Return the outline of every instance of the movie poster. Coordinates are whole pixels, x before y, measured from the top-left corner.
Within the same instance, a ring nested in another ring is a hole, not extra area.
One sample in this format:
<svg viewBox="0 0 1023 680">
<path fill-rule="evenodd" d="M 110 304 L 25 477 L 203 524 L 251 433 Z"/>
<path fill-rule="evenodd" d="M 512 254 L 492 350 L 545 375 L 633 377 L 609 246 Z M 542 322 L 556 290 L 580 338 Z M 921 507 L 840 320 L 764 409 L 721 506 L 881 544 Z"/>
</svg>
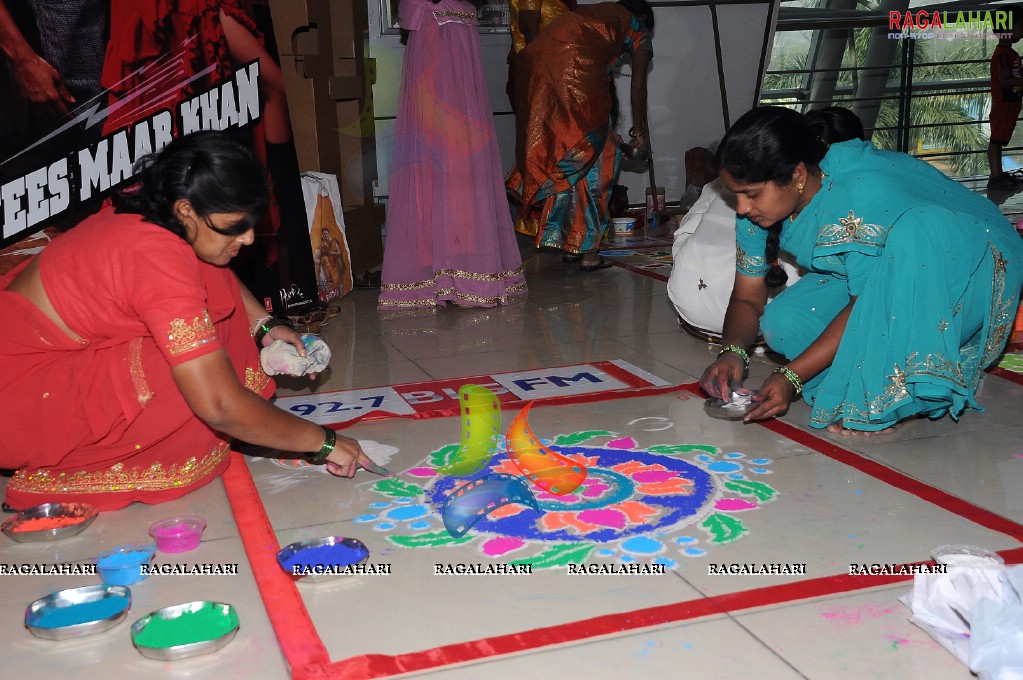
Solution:
<svg viewBox="0 0 1023 680">
<path fill-rule="evenodd" d="M 95 211 L 111 192 L 131 182 L 134 162 L 144 154 L 159 150 L 175 136 L 206 129 L 222 130 L 251 145 L 266 166 L 272 190 L 271 210 L 257 230 L 256 241 L 231 265 L 269 312 L 284 316 L 319 304 L 299 170 L 267 0 L 0 0 L 0 55 L 6 61 L 0 91 L 0 245 L 10 251 L 40 232 L 50 239 Z"/>
</svg>

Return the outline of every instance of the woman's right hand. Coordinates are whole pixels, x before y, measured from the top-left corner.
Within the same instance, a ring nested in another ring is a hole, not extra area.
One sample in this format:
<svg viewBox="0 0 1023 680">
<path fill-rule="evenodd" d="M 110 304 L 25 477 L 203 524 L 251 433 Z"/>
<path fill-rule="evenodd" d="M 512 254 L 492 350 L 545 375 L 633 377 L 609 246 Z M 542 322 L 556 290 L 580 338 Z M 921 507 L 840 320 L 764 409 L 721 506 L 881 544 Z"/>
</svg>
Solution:
<svg viewBox="0 0 1023 680">
<path fill-rule="evenodd" d="M 326 459 L 326 469 L 334 476 L 350 478 L 354 477 L 360 465 L 366 467 L 373 464 L 363 450 L 358 440 L 338 434 L 336 438 L 334 449 Z"/>
<path fill-rule="evenodd" d="M 705 370 L 700 381 L 701 388 L 709 395 L 729 403 L 731 396 L 731 385 L 742 385 L 744 376 L 745 366 L 741 356 L 731 352 L 727 352 L 718 357 L 716 361 Z"/>
</svg>

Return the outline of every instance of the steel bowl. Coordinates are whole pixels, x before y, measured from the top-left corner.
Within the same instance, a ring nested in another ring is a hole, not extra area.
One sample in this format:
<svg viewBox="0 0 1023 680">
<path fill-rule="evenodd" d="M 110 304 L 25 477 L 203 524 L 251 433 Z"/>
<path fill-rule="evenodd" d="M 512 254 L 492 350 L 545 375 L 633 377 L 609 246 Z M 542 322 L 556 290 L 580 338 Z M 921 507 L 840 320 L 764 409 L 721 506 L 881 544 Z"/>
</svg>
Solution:
<svg viewBox="0 0 1023 680">
<path fill-rule="evenodd" d="M 0 525 L 0 530 L 14 541 L 21 542 L 41 542 L 58 540 L 79 534 L 93 522 L 98 515 L 97 509 L 92 504 L 77 502 L 66 502 L 62 503 L 48 503 L 32 507 L 15 514 Z M 45 519 L 63 519 L 61 518 L 76 519 L 75 523 L 60 527 L 34 530 L 27 528 L 32 520 Z"/>
<path fill-rule="evenodd" d="M 746 400 L 736 400 L 740 395 L 733 393 L 733 400 L 727 404 L 722 399 L 714 398 L 709 398 L 704 403 L 704 410 L 706 414 L 715 419 L 730 421 L 735 421 L 742 420 L 744 416 L 756 408 L 759 404 L 751 402 L 743 403 Z"/>
<path fill-rule="evenodd" d="M 353 574 L 333 573 L 325 567 L 332 566 L 319 563 L 303 562 L 300 556 L 301 552 L 327 546 L 336 546 L 338 551 L 351 552 L 361 553 L 362 557 L 350 562 L 342 564 L 336 564 L 336 571 L 343 571 L 344 567 L 365 563 L 369 556 L 369 551 L 363 542 L 357 539 L 338 536 L 331 536 L 292 543 L 281 549 L 277 554 L 278 563 L 285 572 L 300 582 L 315 583 L 333 580 Z M 295 574 L 294 566 L 303 566 L 315 571 L 318 568 L 326 573 Z"/>
<path fill-rule="evenodd" d="M 995 552 L 976 546 L 961 544 L 952 544 L 936 547 L 931 554 L 935 562 L 949 566 L 962 566 L 986 568 L 1000 568 L 1004 566 L 1004 559 Z"/>
<path fill-rule="evenodd" d="M 149 613 L 131 625 L 132 643 L 142 655 L 149 658 L 166 661 L 179 659 L 211 653 L 223 648 L 236 636 L 240 626 L 237 614 L 232 605 L 213 601 L 202 600 L 162 608 Z M 164 624 L 171 623 L 175 632 L 185 632 L 192 628 L 193 622 L 189 621 L 186 615 L 200 612 L 204 609 L 208 609 L 225 618 L 226 631 L 214 637 L 187 643 L 165 646 L 153 646 L 144 644 L 146 628 L 158 619 Z"/>
<path fill-rule="evenodd" d="M 26 628 L 34 635 L 41 638 L 53 640 L 66 640 L 101 633 L 115 626 L 126 618 L 131 606 L 131 594 L 128 588 L 121 586 L 99 585 L 92 585 L 58 591 L 36 600 L 26 607 L 24 620 Z M 52 625 L 52 615 L 57 610 L 71 607 L 81 607 L 83 621 L 76 623 L 64 625 Z M 112 601 L 113 597 L 126 598 L 127 602 L 122 607 Z M 113 609 L 101 606 L 104 600 L 108 600 L 117 605 Z"/>
</svg>

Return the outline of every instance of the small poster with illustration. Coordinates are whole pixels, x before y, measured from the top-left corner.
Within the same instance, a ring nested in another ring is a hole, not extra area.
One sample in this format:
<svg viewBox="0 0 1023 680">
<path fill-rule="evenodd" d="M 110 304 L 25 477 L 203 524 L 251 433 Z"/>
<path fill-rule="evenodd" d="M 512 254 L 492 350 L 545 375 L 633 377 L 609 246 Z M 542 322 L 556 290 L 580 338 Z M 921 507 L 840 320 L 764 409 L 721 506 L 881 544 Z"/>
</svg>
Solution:
<svg viewBox="0 0 1023 680">
<path fill-rule="evenodd" d="M 351 291 L 353 286 L 349 249 L 346 238 L 339 186 L 335 175 L 312 172 L 302 173 L 302 185 L 308 219 L 316 282 L 320 301 L 326 303 L 336 300 Z"/>
</svg>

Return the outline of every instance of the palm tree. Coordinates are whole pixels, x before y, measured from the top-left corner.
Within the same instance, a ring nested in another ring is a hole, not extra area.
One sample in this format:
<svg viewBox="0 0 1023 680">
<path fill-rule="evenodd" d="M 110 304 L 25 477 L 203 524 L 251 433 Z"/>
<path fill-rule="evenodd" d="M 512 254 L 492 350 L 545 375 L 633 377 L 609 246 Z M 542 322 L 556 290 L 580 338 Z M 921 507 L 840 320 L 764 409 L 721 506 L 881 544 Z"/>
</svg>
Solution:
<svg viewBox="0 0 1023 680">
<path fill-rule="evenodd" d="M 929 83 L 948 82 L 948 88 L 921 91 L 910 103 L 908 152 L 927 155 L 926 159 L 945 171 L 958 176 L 986 174 L 987 129 L 982 120 L 988 110 L 990 95 L 985 85 L 976 83 L 988 78 L 985 40 L 963 39 L 954 41 L 915 41 L 913 80 L 916 87 Z M 765 74 L 761 102 L 798 106 L 797 98 L 777 98 L 771 91 L 802 88 L 806 54 L 790 53 L 782 56 L 777 65 Z M 882 102 L 871 138 L 878 148 L 898 149 L 898 132 L 901 128 L 898 96 L 894 95 Z M 850 31 L 855 50 L 846 49 L 842 65 L 847 68 L 863 63 L 871 31 L 869 27 Z M 857 71 L 849 70 L 839 73 L 838 87 L 855 90 Z M 836 96 L 834 103 L 851 102 L 851 95 Z M 892 66 L 891 80 L 899 77 L 900 63 Z M 942 156 L 943 151 L 964 153 Z"/>
</svg>

